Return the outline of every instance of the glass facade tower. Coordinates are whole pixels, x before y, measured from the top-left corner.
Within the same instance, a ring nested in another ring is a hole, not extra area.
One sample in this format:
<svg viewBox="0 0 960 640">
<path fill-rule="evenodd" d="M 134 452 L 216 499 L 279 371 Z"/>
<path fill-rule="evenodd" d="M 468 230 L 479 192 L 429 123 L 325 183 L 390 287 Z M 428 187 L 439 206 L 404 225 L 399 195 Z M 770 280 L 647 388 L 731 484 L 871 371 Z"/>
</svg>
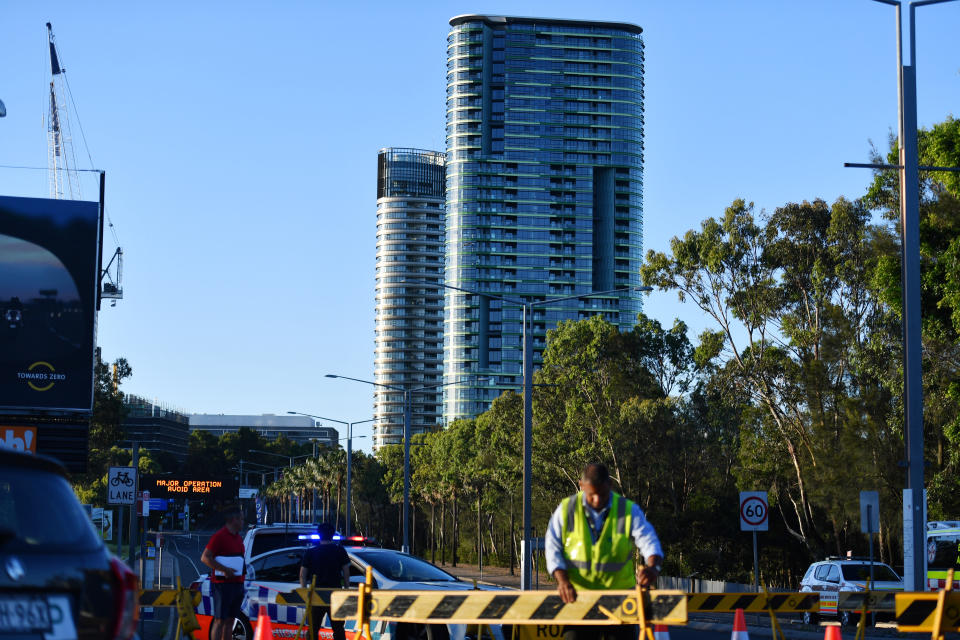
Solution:
<svg viewBox="0 0 960 640">
<path fill-rule="evenodd" d="M 468 15 L 451 18 L 447 52 L 446 284 L 531 301 L 638 286 L 642 244 L 643 91 L 643 45 L 640 27 L 623 23 Z M 521 383 L 522 327 L 520 306 L 447 289 L 445 296 L 444 382 L 464 381 L 444 388 L 444 421 L 478 415 L 505 389 L 518 390 Z M 592 296 L 533 308 L 534 360 L 539 363 L 547 331 L 563 321 L 601 314 L 624 331 L 633 327 L 641 307 L 640 292 Z M 491 374 L 485 378 L 467 378 L 469 374 Z"/>
<path fill-rule="evenodd" d="M 442 375 L 443 319 L 443 292 L 437 285 L 443 281 L 445 158 L 444 152 L 402 148 L 384 148 L 378 153 L 375 301 L 375 353 L 374 380 L 379 383 L 415 389 L 440 384 Z M 386 444 L 401 444 L 403 440 L 403 393 L 374 386 L 374 450 Z M 436 388 L 413 394 L 412 434 L 435 429 L 442 417 L 440 389 Z"/>
</svg>

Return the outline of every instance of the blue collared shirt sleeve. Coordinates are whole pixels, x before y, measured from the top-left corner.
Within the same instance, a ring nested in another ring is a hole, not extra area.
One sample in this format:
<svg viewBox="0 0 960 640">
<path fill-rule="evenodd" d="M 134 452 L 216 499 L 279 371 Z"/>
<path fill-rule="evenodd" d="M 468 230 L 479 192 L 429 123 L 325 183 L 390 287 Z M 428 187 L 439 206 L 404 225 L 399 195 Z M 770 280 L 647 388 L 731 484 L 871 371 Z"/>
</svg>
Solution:
<svg viewBox="0 0 960 640">
<path fill-rule="evenodd" d="M 561 506 L 558 506 L 551 518 L 545 536 L 545 555 L 548 574 L 552 576 L 556 569 L 566 569 L 567 567 L 563 553 L 562 531 L 563 521 L 563 515 Z"/>
<path fill-rule="evenodd" d="M 637 547 L 645 559 L 653 555 L 658 555 L 663 558 L 664 554 L 659 540 L 655 530 L 651 523 L 647 520 L 641 508 L 634 502 L 632 513 L 632 527 L 631 534 Z"/>
</svg>

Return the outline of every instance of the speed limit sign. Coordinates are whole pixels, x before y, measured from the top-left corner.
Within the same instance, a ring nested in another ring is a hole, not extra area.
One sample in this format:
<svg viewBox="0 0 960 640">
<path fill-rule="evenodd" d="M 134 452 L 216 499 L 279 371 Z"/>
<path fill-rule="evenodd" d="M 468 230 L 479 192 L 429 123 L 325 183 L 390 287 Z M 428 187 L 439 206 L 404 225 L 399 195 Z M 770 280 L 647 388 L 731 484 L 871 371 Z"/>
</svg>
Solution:
<svg viewBox="0 0 960 640">
<path fill-rule="evenodd" d="M 756 492 L 740 492 L 739 508 L 741 531 L 768 531 L 768 511 L 767 492 L 763 491 Z"/>
</svg>

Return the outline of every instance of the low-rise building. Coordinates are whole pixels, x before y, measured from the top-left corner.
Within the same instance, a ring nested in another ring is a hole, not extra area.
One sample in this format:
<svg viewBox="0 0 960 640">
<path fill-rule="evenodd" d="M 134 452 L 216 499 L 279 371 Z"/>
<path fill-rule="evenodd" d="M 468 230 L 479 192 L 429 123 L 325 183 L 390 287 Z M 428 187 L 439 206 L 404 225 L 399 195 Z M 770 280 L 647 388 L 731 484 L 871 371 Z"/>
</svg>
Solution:
<svg viewBox="0 0 960 640">
<path fill-rule="evenodd" d="M 321 445 L 333 448 L 338 444 L 339 434 L 337 429 L 325 426 L 311 417 L 296 415 L 276 415 L 272 414 L 252 415 L 206 414 L 189 414 L 189 427 L 191 431 L 201 430 L 208 431 L 219 437 L 226 433 L 236 432 L 242 427 L 247 427 L 257 432 L 268 440 L 273 440 L 282 435 L 298 443 L 308 444 L 314 441 Z"/>
<path fill-rule="evenodd" d="M 126 437 L 120 446 L 129 449 L 135 441 L 142 449 L 172 454 L 178 461 L 183 462 L 188 455 L 190 430 L 187 413 L 162 403 L 131 394 L 126 394 L 123 401 L 128 414 L 122 424 Z"/>
</svg>

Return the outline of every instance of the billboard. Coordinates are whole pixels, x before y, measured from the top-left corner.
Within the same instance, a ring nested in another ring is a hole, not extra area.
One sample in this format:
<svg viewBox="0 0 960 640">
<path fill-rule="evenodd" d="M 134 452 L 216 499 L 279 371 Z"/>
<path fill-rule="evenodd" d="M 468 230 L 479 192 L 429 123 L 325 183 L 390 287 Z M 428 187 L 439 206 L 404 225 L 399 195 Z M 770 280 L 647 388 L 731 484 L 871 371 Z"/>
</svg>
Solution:
<svg viewBox="0 0 960 640">
<path fill-rule="evenodd" d="M 44 455 L 57 459 L 70 473 L 85 473 L 87 470 L 89 422 L 67 417 L 20 416 L 0 416 L 0 447 L 26 453 Z"/>
<path fill-rule="evenodd" d="M 152 476 L 144 475 L 139 482 L 141 490 L 149 491 L 151 498 L 179 499 L 222 501 L 237 501 L 239 492 L 239 482 L 233 477 L 198 477 L 190 478 L 167 476 Z"/>
<path fill-rule="evenodd" d="M 9 197 L 0 197 L 0 409 L 92 410 L 95 321 L 99 273 L 99 202 Z"/>
</svg>

